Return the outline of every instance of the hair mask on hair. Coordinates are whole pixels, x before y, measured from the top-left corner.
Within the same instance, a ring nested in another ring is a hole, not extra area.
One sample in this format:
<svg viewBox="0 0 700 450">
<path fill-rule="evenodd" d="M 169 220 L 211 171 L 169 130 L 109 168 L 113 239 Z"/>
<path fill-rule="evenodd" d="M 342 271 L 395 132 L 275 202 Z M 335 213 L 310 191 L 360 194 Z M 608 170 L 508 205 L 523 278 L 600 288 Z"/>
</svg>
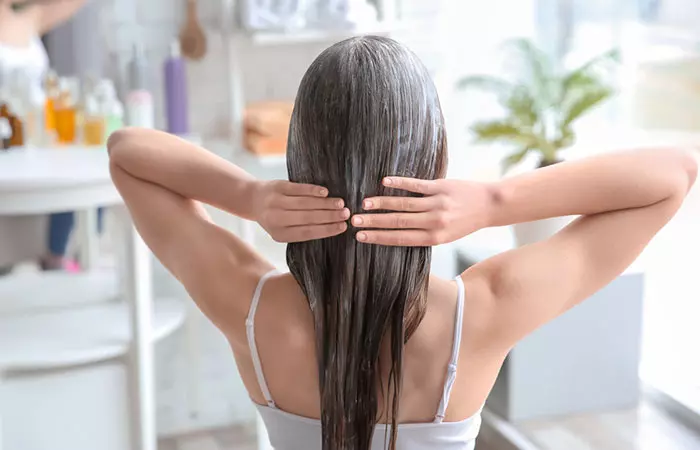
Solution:
<svg viewBox="0 0 700 450">
<path fill-rule="evenodd" d="M 386 189 L 381 184 L 382 177 L 391 175 L 427 179 L 444 177 L 447 161 L 444 122 L 436 90 L 426 69 L 415 55 L 404 46 L 388 38 L 368 36 L 345 40 L 328 48 L 313 62 L 303 78 L 297 96 L 290 126 L 287 154 L 288 174 L 291 181 L 321 185 L 329 188 L 329 197 L 342 197 L 353 215 L 361 211 L 362 199 L 372 196 L 409 195 L 405 192 Z M 423 247 L 385 247 L 356 242 L 354 229 L 350 227 L 347 232 L 330 238 L 287 245 L 287 261 L 291 272 L 307 297 L 314 317 L 319 376 L 324 450 L 366 450 L 370 448 L 375 425 L 380 417 L 391 424 L 390 448 L 395 449 L 404 345 L 425 315 L 431 249 Z M 381 377 L 380 356 L 382 345 L 388 345 L 390 354 L 389 377 L 385 384 Z M 386 407 L 378 414 L 379 393 Z"/>
</svg>

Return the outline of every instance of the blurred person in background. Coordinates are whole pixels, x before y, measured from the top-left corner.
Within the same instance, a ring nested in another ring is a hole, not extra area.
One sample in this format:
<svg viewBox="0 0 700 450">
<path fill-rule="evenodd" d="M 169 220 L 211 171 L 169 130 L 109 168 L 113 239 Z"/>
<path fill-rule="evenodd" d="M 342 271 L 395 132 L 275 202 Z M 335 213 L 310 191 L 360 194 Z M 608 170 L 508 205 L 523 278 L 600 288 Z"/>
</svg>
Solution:
<svg viewBox="0 0 700 450">
<path fill-rule="evenodd" d="M 42 90 L 43 76 L 49 68 L 49 59 L 40 37 L 71 18 L 86 2 L 86 0 L 61 0 L 49 1 L 15 0 L 0 0 L 0 75 L 2 80 L 7 80 L 12 73 L 19 70 L 28 78 L 34 89 Z M 36 224 L 38 219 L 18 218 L 0 218 L 0 250 L 12 245 L 11 251 L 2 251 L 4 255 L 0 261 L 0 275 L 10 271 L 13 263 L 37 256 L 34 233 L 37 226 L 26 226 L 31 223 Z M 65 257 L 68 240 L 74 224 L 74 216 L 72 212 L 50 214 L 46 246 L 41 250 L 40 265 L 44 270 L 75 269 L 76 265 Z"/>
</svg>

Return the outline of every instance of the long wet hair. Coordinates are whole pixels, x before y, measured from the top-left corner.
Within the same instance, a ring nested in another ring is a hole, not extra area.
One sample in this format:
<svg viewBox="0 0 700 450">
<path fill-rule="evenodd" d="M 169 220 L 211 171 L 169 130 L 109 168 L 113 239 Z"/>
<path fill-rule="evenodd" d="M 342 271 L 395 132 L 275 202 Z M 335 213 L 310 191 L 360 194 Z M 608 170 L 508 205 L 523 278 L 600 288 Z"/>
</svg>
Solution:
<svg viewBox="0 0 700 450">
<path fill-rule="evenodd" d="M 287 155 L 288 174 L 291 181 L 316 184 L 328 187 L 330 196 L 343 198 L 352 214 L 362 212 L 362 199 L 372 196 L 409 195 L 382 187 L 381 178 L 390 175 L 435 179 L 444 176 L 447 161 L 444 122 L 436 90 L 427 71 L 415 54 L 402 45 L 388 38 L 368 36 L 348 39 L 332 46 L 320 54 L 304 75 L 297 95 L 290 128 Z M 351 228 L 336 237 L 291 244 L 287 248 L 287 264 L 307 298 L 314 318 L 321 404 L 323 450 L 369 450 L 375 426 L 381 415 L 390 423 L 389 449 L 395 449 L 402 374 L 403 348 L 425 314 L 431 251 L 430 247 L 391 247 L 362 244 L 355 240 L 356 229 Z M 390 368 L 385 392 L 380 367 L 380 350 L 385 337 L 390 349 Z M 382 414 L 378 416 L 378 390 L 384 403 Z"/>
</svg>

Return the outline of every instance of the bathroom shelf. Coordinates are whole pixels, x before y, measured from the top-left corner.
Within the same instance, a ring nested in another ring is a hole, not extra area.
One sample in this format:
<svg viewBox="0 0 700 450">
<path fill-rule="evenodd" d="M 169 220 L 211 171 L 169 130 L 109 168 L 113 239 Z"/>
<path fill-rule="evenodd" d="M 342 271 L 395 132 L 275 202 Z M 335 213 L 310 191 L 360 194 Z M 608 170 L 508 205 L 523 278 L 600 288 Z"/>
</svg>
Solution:
<svg viewBox="0 0 700 450">
<path fill-rule="evenodd" d="M 95 363 L 126 355 L 132 343 L 128 302 L 119 300 L 119 278 L 114 270 L 94 270 L 77 274 L 62 272 L 28 272 L 13 274 L 0 278 L 0 372 L 62 368 L 83 364 Z M 184 322 L 184 309 L 180 302 L 165 299 L 155 301 L 152 323 L 152 340 L 157 341 L 172 333 Z"/>
<path fill-rule="evenodd" d="M 377 8 L 377 21 L 373 24 L 347 29 L 310 30 L 288 32 L 278 32 L 254 31 L 242 29 L 234 18 L 239 17 L 238 10 L 240 3 L 233 0 L 221 0 L 220 7 L 222 21 L 221 27 L 225 52 L 229 90 L 231 148 L 238 149 L 242 147 L 243 125 L 243 119 L 246 101 L 243 86 L 244 73 L 243 68 L 242 53 L 249 50 L 249 46 L 269 46 L 314 43 L 329 43 L 353 36 L 370 34 L 385 35 L 402 28 L 398 6 L 399 0 L 379 0 L 373 1 Z M 259 158 L 256 162 L 265 167 L 280 167 L 283 160 L 279 158 L 271 159 Z"/>
<path fill-rule="evenodd" d="M 284 154 L 278 155 L 258 155 L 246 150 L 240 150 L 233 154 L 233 160 L 240 165 L 255 165 L 265 167 L 286 167 L 286 157 Z"/>
<path fill-rule="evenodd" d="M 110 270 L 93 270 L 88 272 L 74 273 L 68 273 L 60 271 L 50 272 L 35 272 L 13 273 L 0 278 L 0 315 L 11 314 L 28 314 L 36 311 L 43 312 L 70 307 L 82 306 L 111 301 L 118 298 L 119 287 L 116 271 Z"/>
<path fill-rule="evenodd" d="M 396 24 L 392 22 L 379 22 L 374 25 L 350 29 L 304 30 L 295 30 L 275 32 L 267 31 L 255 31 L 247 33 L 251 41 L 255 45 L 263 46 L 270 45 L 286 45 L 321 42 L 332 42 L 359 35 L 384 35 L 388 34 L 396 29 Z"/>
<path fill-rule="evenodd" d="M 128 305 L 124 300 L 100 304 L 27 314 L 12 314 L 0 316 L 0 372 L 57 369 L 86 364 L 95 363 L 127 355 L 132 343 Z M 171 334 L 184 322 L 184 308 L 181 302 L 173 300 L 155 300 L 152 324 L 152 341 L 156 342 Z"/>
</svg>

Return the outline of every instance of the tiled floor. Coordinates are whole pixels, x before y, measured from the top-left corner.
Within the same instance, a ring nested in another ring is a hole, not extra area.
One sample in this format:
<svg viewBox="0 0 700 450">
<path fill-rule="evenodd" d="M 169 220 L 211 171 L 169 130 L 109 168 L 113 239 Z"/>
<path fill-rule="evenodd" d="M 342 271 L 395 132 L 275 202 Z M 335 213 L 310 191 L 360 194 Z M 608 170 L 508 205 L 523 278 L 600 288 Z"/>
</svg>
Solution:
<svg viewBox="0 0 700 450">
<path fill-rule="evenodd" d="M 532 421 L 522 423 L 517 426 L 532 442 L 543 450 L 695 450 L 700 449 L 700 432 L 688 428 L 674 419 L 666 413 L 647 403 L 643 403 L 638 409 L 600 414 L 577 415 L 556 420 Z"/>
<path fill-rule="evenodd" d="M 159 440 L 158 450 L 257 450 L 257 446 L 255 436 L 255 424 L 248 426 L 236 426 L 228 428 L 199 432 L 188 435 Z"/>
</svg>

